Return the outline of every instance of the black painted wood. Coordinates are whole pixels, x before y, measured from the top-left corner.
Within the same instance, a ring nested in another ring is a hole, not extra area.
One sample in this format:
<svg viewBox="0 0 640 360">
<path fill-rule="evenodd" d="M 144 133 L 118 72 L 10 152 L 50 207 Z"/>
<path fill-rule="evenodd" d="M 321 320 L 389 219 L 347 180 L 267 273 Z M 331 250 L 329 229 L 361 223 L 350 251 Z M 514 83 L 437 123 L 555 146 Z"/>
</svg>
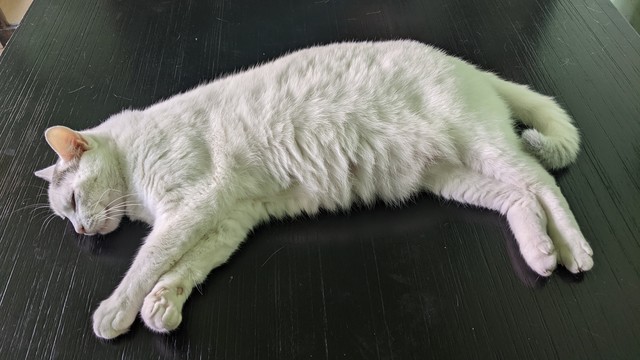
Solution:
<svg viewBox="0 0 640 360">
<path fill-rule="evenodd" d="M 20 359 L 120 358 L 299 359 L 305 358 L 392 359 L 499 358 L 508 359 L 636 359 L 640 351 L 640 38 L 606 0 L 379 0 L 215 1 L 145 0 L 132 1 L 36 0 L 0 60 L 0 358 Z M 153 335 L 137 321 L 130 333 L 112 342 L 97 341 L 90 328 L 90 314 L 120 280 L 147 230 L 142 224 L 125 223 L 117 233 L 98 239 L 77 237 L 68 223 L 47 219 L 48 212 L 33 205 L 46 203 L 45 185 L 31 173 L 55 160 L 42 138 L 45 127 L 59 123 L 76 128 L 91 127 L 122 108 L 146 106 L 197 84 L 310 45 L 344 40 L 411 38 L 429 43 L 557 98 L 575 118 L 585 140 L 577 163 L 556 176 L 595 252 L 596 267 L 585 276 L 574 277 L 560 268 L 549 281 L 535 277 L 523 264 L 505 220 L 492 212 L 460 207 L 425 194 L 400 208 L 377 207 L 338 214 L 271 223 L 257 229 L 230 262 L 216 271 L 186 305 L 182 327 L 169 336 Z"/>
</svg>

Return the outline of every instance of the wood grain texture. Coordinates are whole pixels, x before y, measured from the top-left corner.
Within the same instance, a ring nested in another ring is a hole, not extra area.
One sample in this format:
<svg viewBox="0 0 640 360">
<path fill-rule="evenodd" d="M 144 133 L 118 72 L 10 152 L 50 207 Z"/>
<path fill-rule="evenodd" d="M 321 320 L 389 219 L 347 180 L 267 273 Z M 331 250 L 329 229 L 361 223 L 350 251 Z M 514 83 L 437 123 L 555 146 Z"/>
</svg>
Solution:
<svg viewBox="0 0 640 360">
<path fill-rule="evenodd" d="M 366 0 L 212 1 L 144 0 L 134 1 L 36 0 L 0 60 L 0 356 L 18 359 L 112 359 L 430 359 L 466 358 L 537 359 L 637 359 L 640 352 L 640 38 L 606 0 Z M 31 173 L 55 160 L 41 136 L 48 125 L 61 124 L 76 128 L 92 127 L 123 108 L 141 108 L 198 84 L 308 46 L 339 40 L 412 38 L 438 47 L 557 98 L 573 116 L 585 140 L 577 163 L 556 176 L 595 252 L 595 268 L 585 276 L 575 277 L 560 268 L 549 281 L 537 278 L 522 262 L 505 220 L 493 212 L 455 206 L 426 194 L 395 210 L 384 206 L 272 223 L 258 228 L 228 264 L 215 271 L 187 303 L 181 328 L 169 336 L 153 335 L 137 321 L 129 334 L 111 342 L 98 341 L 91 332 L 90 314 L 119 282 L 147 230 L 142 224 L 126 223 L 116 232 L 103 238 L 76 237 L 70 225 L 57 219 L 47 220 L 48 211 L 33 205 L 46 203 L 45 185 Z"/>
</svg>

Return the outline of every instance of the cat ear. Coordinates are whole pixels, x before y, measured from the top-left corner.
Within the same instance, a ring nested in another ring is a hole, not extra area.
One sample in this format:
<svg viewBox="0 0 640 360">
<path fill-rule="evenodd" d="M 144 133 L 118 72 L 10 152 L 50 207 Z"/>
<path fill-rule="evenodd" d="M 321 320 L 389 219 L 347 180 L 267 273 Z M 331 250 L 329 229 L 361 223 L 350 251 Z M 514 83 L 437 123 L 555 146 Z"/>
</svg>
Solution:
<svg viewBox="0 0 640 360">
<path fill-rule="evenodd" d="M 52 181 L 53 174 L 55 165 L 53 165 L 46 168 L 36 171 L 34 174 L 38 177 L 50 182 Z"/>
<path fill-rule="evenodd" d="M 55 126 L 47 129 L 45 135 L 46 140 L 53 150 L 65 161 L 69 161 L 77 157 L 80 157 L 85 151 L 89 149 L 88 142 L 78 133 L 64 126 Z"/>
</svg>

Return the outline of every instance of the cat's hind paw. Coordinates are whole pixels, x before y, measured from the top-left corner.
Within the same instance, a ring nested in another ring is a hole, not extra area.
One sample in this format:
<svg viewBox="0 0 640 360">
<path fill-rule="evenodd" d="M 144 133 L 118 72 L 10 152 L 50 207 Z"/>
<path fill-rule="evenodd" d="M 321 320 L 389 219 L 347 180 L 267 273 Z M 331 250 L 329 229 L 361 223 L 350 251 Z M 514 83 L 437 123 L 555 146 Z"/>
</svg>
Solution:
<svg viewBox="0 0 640 360">
<path fill-rule="evenodd" d="M 127 332 L 137 316 L 138 309 L 131 307 L 127 298 L 114 295 L 103 301 L 93 315 L 93 330 L 97 337 L 104 339 L 111 339 Z"/>
<path fill-rule="evenodd" d="M 553 229 L 550 233 L 558 252 L 558 260 L 566 269 L 575 274 L 589 270 L 594 266 L 593 255 L 593 251 L 577 226 L 569 226 L 558 229 Z"/>
<path fill-rule="evenodd" d="M 149 294 L 145 297 L 141 312 L 142 318 L 147 326 L 152 330 L 161 333 L 166 333 L 175 329 L 179 326 L 182 320 L 182 307 L 186 298 L 185 289 L 182 287 L 168 284 L 160 281 Z"/>
</svg>

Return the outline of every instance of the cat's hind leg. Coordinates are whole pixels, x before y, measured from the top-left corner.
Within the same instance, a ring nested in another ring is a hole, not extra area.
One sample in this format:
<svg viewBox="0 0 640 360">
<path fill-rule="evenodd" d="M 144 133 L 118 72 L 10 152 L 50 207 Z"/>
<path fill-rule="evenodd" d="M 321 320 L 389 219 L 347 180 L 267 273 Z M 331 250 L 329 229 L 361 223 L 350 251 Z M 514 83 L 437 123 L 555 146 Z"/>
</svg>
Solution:
<svg viewBox="0 0 640 360">
<path fill-rule="evenodd" d="M 545 211 L 548 221 L 547 230 L 554 243 L 558 253 L 558 261 L 572 273 L 576 273 L 589 270 L 593 267 L 592 250 L 582 233 L 568 203 L 556 183 L 554 178 L 531 156 L 518 149 L 507 151 L 501 151 L 496 148 L 492 152 L 496 157 L 482 162 L 475 162 L 477 170 L 490 176 L 519 187 L 526 191 L 534 193 Z"/>
<path fill-rule="evenodd" d="M 176 329 L 182 321 L 182 308 L 194 287 L 203 282 L 209 273 L 215 268 L 225 263 L 255 225 L 266 218 L 267 214 L 263 206 L 259 203 L 245 202 L 237 206 L 231 211 L 227 213 L 225 218 L 220 220 L 218 228 L 208 236 L 204 238 L 182 256 L 180 260 L 168 271 L 162 275 L 156 284 L 144 299 L 141 311 L 141 316 L 147 327 L 156 332 L 165 333 Z"/>
<path fill-rule="evenodd" d="M 461 164 L 454 165 L 443 164 L 429 169 L 424 178 L 424 184 L 427 190 L 448 199 L 497 211 L 505 215 L 518 244 L 521 253 L 525 261 L 534 271 L 543 276 L 550 276 L 557 264 L 556 250 L 553 243 L 546 231 L 547 221 L 546 213 L 534 193 L 485 175 Z"/>
</svg>

